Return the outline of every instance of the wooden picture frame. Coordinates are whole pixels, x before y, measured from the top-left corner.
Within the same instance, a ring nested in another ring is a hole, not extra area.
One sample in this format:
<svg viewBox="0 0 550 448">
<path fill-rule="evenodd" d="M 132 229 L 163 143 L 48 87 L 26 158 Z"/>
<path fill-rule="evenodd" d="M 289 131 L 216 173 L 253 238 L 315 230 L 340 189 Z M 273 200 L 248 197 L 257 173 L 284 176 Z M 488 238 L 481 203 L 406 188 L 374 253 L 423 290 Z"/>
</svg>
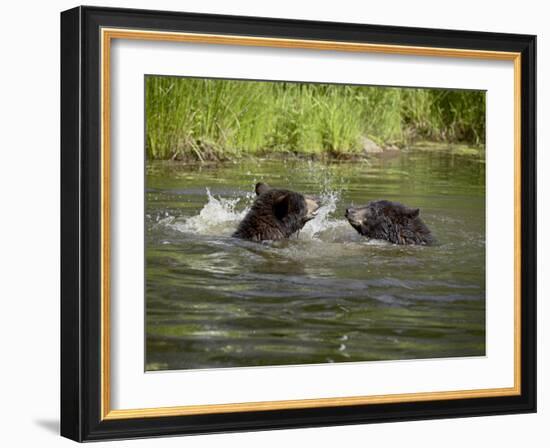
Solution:
<svg viewBox="0 0 550 448">
<path fill-rule="evenodd" d="M 535 36 L 337 23 L 86 7 L 79 7 L 61 13 L 61 322 L 61 435 L 78 441 L 316 426 L 536 412 L 536 197 L 535 188 L 536 94 Z M 110 232 L 110 44 L 115 39 L 158 40 L 219 45 L 236 45 L 260 48 L 288 48 L 514 61 L 515 144 L 515 387 L 445 392 L 415 393 L 212 405 L 118 410 L 110 407 Z"/>
</svg>

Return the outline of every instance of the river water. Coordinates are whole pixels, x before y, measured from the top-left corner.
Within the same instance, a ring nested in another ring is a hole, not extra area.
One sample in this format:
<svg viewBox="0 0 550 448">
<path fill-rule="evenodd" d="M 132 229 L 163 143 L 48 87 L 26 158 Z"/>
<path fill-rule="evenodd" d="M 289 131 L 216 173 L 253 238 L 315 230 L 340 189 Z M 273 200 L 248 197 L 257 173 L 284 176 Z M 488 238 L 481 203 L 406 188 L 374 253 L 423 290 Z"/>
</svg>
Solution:
<svg viewBox="0 0 550 448">
<path fill-rule="evenodd" d="M 485 168 L 483 156 L 434 146 L 358 162 L 319 163 L 300 160 L 260 160 L 208 165 L 192 165 L 173 162 L 148 162 L 146 171 L 146 370 L 209 368 L 477 356 L 485 355 Z M 317 216 L 288 241 L 257 243 L 238 240 L 230 236 L 254 199 L 253 188 L 257 181 L 301 192 L 321 195 L 324 203 Z M 395 200 L 420 209 L 420 214 L 439 242 L 434 246 L 396 246 L 382 241 L 370 241 L 356 233 L 344 218 L 344 208 L 377 199 Z"/>
</svg>

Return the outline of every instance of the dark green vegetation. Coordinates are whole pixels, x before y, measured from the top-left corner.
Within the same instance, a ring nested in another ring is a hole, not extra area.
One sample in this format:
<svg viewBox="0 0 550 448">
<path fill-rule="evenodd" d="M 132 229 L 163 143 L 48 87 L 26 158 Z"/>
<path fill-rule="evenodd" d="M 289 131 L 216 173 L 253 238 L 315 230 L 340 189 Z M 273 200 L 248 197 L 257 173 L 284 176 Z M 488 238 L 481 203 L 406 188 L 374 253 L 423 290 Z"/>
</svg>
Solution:
<svg viewBox="0 0 550 448">
<path fill-rule="evenodd" d="M 156 160 L 147 164 L 146 223 L 146 370 L 183 369 L 475 356 L 485 355 L 485 158 L 466 149 L 433 145 L 394 153 L 394 157 L 375 157 L 368 163 L 353 161 L 322 162 L 291 158 L 278 160 L 244 159 L 236 163 L 194 164 Z M 260 244 L 230 237 L 255 198 L 254 186 L 259 180 L 300 192 L 320 194 L 323 205 L 315 218 L 290 240 Z M 369 240 L 357 233 L 343 216 L 347 207 L 382 198 L 420 208 L 420 215 L 439 242 L 434 246 L 399 246 Z"/>
<path fill-rule="evenodd" d="M 400 147 L 422 140 L 462 143 L 482 147 L 485 140 L 485 93 L 477 91 L 377 87 L 254 81 L 217 80 L 148 76 L 146 80 L 146 148 L 148 159 L 213 160 L 225 160 L 250 156 L 282 153 L 309 157 L 352 158 L 364 155 L 364 137 L 384 146 L 395 145 Z"/>
</svg>

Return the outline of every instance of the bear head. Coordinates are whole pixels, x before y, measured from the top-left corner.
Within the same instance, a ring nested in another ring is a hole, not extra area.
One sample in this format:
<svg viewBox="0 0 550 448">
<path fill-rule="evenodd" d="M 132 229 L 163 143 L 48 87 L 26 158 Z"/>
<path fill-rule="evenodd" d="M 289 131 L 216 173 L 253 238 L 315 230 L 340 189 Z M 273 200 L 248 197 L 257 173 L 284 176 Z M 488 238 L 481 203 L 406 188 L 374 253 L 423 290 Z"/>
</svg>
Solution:
<svg viewBox="0 0 550 448">
<path fill-rule="evenodd" d="M 352 227 L 354 228 L 362 235 L 372 239 L 376 239 L 385 240 L 395 244 L 432 244 L 434 239 L 430 231 L 419 217 L 420 212 L 418 208 L 411 208 L 399 203 L 385 200 L 370 201 L 367 205 L 358 207 L 350 207 L 346 209 L 345 216 Z"/>
<path fill-rule="evenodd" d="M 257 196 L 250 210 L 241 222 L 233 236 L 256 241 L 269 240 L 278 240 L 286 238 L 298 231 L 310 220 L 314 218 L 320 206 L 318 198 L 283 189 L 272 188 L 264 183 L 258 183 L 255 188 Z"/>
</svg>

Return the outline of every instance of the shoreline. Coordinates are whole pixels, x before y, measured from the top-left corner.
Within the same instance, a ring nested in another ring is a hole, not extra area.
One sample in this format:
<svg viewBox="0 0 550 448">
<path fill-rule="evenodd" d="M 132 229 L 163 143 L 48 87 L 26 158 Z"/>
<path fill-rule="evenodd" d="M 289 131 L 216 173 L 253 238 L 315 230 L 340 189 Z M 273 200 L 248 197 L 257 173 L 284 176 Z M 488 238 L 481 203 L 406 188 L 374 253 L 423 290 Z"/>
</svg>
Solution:
<svg viewBox="0 0 550 448">
<path fill-rule="evenodd" d="M 199 158 L 194 154 L 187 153 L 167 158 L 147 158 L 146 164 L 164 162 L 194 165 L 199 164 L 209 164 L 232 163 L 240 161 L 263 160 L 281 160 L 286 159 L 328 163 L 343 162 L 368 162 L 374 159 L 397 157 L 402 154 L 418 151 L 431 152 L 449 151 L 459 156 L 485 156 L 485 145 L 476 146 L 465 143 L 450 143 L 434 141 L 418 141 L 412 144 L 400 147 L 394 144 L 389 145 L 377 146 L 378 150 L 366 150 L 360 153 L 352 152 L 335 152 L 311 153 L 271 150 L 254 153 L 226 154 L 208 153 Z"/>
</svg>

